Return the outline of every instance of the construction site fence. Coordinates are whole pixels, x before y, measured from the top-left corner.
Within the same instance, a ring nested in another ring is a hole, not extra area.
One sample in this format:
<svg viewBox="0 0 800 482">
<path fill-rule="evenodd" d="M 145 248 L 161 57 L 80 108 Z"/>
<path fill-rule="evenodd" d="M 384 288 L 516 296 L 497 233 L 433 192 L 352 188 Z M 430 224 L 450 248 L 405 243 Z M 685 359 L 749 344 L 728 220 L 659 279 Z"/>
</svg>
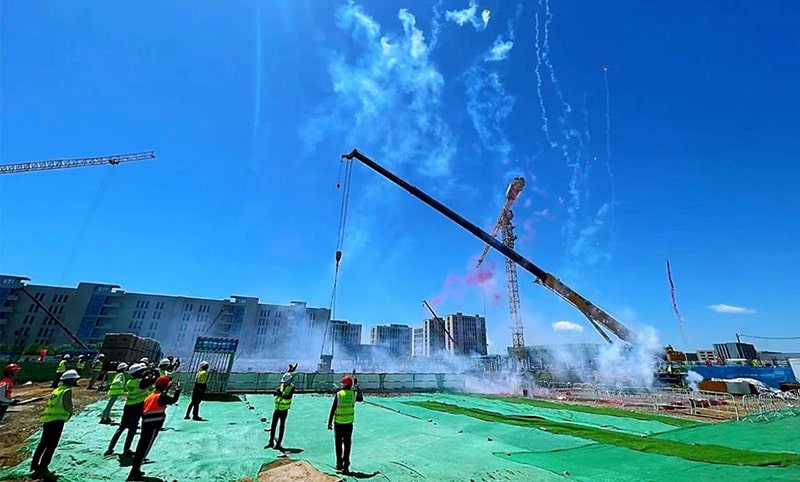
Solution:
<svg viewBox="0 0 800 482">
<path fill-rule="evenodd" d="M 800 391 L 796 390 L 781 392 L 767 392 L 754 395 L 744 395 L 742 398 L 742 410 L 745 414 L 743 419 L 752 422 L 768 422 L 775 419 L 800 415 Z"/>
<path fill-rule="evenodd" d="M 465 374 L 437 373 L 360 373 L 355 375 L 362 390 L 369 392 L 423 392 L 446 391 L 463 392 L 465 388 Z M 274 392 L 280 383 L 283 373 L 241 373 L 231 372 L 227 380 L 226 393 L 269 393 Z M 329 392 L 334 391 L 341 386 L 341 378 L 351 373 L 295 373 L 293 377 L 296 392 L 300 393 Z M 175 380 L 189 386 L 193 384 L 194 374 L 190 372 L 179 372 L 174 375 Z"/>
<path fill-rule="evenodd" d="M 673 413 L 708 418 L 727 420 L 734 419 L 738 420 L 746 415 L 742 401 L 727 393 L 676 388 L 624 387 L 607 386 L 587 384 L 547 383 L 543 384 L 545 397 L 557 400 L 643 409 L 658 412 Z"/>
</svg>

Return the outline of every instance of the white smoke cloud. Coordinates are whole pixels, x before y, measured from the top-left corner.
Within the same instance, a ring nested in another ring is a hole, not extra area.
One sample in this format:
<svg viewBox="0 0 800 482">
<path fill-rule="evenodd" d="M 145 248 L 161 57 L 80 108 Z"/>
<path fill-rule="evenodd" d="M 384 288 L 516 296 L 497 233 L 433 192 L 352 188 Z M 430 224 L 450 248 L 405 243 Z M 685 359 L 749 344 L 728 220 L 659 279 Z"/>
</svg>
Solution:
<svg viewBox="0 0 800 482">
<path fill-rule="evenodd" d="M 504 41 L 502 36 L 499 36 L 495 41 L 489 51 L 484 60 L 487 62 L 494 61 L 494 62 L 499 61 L 505 60 L 508 56 L 512 48 L 513 48 L 514 42 L 510 40 Z"/>
<path fill-rule="evenodd" d="M 582 333 L 585 328 L 581 325 L 573 322 L 567 321 L 558 321 L 551 324 L 554 331 L 562 331 L 569 332 Z"/>
<path fill-rule="evenodd" d="M 329 64 L 333 95 L 329 102 L 323 103 L 304 134 L 310 148 L 314 149 L 324 136 L 340 136 L 340 140 L 359 147 L 380 156 L 382 163 L 389 166 L 414 165 L 424 176 L 437 177 L 448 177 L 456 150 L 456 138 L 439 113 L 444 78 L 431 60 L 431 48 L 427 45 L 424 33 L 417 25 L 416 17 L 403 8 L 397 14 L 403 33 L 382 32 L 381 25 L 358 5 L 350 3 L 340 7 L 337 12 L 337 24 L 340 29 L 350 32 L 356 46 L 353 55 L 337 54 Z"/>
<path fill-rule="evenodd" d="M 708 308 L 719 313 L 730 314 L 752 314 L 756 313 L 756 310 L 749 308 L 742 307 L 724 304 L 716 304 L 714 305 L 710 305 Z"/>
<path fill-rule="evenodd" d="M 488 25 L 490 19 L 491 13 L 489 10 L 484 9 L 479 16 L 478 13 L 478 3 L 474 0 L 470 0 L 469 5 L 467 8 L 460 10 L 447 10 L 445 13 L 446 20 L 455 22 L 457 25 L 462 26 L 469 22 L 476 30 L 484 30 Z"/>
</svg>

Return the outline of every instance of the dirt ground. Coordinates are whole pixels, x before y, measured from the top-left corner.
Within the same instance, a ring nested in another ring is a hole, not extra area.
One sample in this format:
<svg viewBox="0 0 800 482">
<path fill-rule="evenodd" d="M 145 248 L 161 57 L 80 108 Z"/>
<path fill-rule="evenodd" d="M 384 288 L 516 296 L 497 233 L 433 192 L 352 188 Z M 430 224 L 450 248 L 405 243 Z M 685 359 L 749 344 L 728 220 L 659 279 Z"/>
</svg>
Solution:
<svg viewBox="0 0 800 482">
<path fill-rule="evenodd" d="M 41 428 L 39 420 L 44 407 L 45 399 L 24 405 L 10 407 L 0 427 L 0 467 L 16 466 L 29 455 L 25 452 L 20 452 L 20 448 L 31 435 Z M 47 397 L 52 391 L 49 383 L 34 383 L 36 384 L 18 385 L 14 388 L 13 397 L 21 401 L 41 397 Z M 80 410 L 86 405 L 104 397 L 106 393 L 86 389 L 87 381 L 80 381 L 80 388 L 73 389 L 73 403 L 76 410 Z"/>
<path fill-rule="evenodd" d="M 296 461 L 280 459 L 272 463 L 264 466 L 261 470 L 256 481 L 251 478 L 244 479 L 242 482 L 335 482 L 342 482 L 340 478 L 323 473 L 318 470 L 305 461 Z"/>
</svg>

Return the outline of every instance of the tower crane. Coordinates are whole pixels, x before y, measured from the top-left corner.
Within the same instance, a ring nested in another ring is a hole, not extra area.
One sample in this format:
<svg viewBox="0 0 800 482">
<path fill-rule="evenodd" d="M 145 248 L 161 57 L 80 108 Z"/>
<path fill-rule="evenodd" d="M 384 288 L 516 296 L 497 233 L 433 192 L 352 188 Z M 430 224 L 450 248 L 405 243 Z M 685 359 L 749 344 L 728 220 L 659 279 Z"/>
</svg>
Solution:
<svg viewBox="0 0 800 482">
<path fill-rule="evenodd" d="M 118 165 L 122 163 L 141 160 L 152 159 L 156 157 L 153 151 L 143 152 L 128 154 L 95 157 L 49 160 L 28 162 L 0 165 L 0 174 L 9 174 L 48 170 L 94 166 L 107 164 L 112 165 Z"/>
<path fill-rule="evenodd" d="M 457 224 L 496 250 L 534 276 L 536 283 L 545 287 L 572 305 L 581 312 L 606 341 L 612 343 L 611 339 L 603 330 L 608 330 L 625 343 L 635 344 L 639 341 L 636 334 L 608 313 L 569 287 L 554 275 L 546 271 L 504 244 L 491 235 L 440 202 L 404 180 L 355 149 L 341 157 L 345 160 L 357 160 L 403 189 L 438 212 Z"/>
<path fill-rule="evenodd" d="M 505 263 L 509 309 L 512 333 L 512 351 L 514 357 L 523 369 L 527 367 L 525 352 L 525 347 L 523 325 L 520 310 L 520 299 L 516 264 L 506 256 Z M 515 177 L 509 184 L 506 191 L 506 200 L 491 234 L 494 239 L 499 230 L 504 245 L 513 251 L 517 237 L 514 232 L 512 204 L 519 198 L 525 185 L 524 177 Z M 476 267 L 480 267 L 485 259 L 491 245 L 486 244 L 477 262 Z"/>
</svg>

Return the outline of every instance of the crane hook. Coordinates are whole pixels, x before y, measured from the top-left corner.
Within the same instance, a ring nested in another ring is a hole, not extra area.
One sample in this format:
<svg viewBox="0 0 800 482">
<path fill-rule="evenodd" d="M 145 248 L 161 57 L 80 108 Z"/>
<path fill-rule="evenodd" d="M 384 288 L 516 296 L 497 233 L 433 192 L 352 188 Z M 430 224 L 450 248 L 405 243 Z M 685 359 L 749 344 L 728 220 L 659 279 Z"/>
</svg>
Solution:
<svg viewBox="0 0 800 482">
<path fill-rule="evenodd" d="M 338 266 L 342 258 L 342 250 L 338 250 L 337 249 L 335 258 L 337 266 Z"/>
</svg>

